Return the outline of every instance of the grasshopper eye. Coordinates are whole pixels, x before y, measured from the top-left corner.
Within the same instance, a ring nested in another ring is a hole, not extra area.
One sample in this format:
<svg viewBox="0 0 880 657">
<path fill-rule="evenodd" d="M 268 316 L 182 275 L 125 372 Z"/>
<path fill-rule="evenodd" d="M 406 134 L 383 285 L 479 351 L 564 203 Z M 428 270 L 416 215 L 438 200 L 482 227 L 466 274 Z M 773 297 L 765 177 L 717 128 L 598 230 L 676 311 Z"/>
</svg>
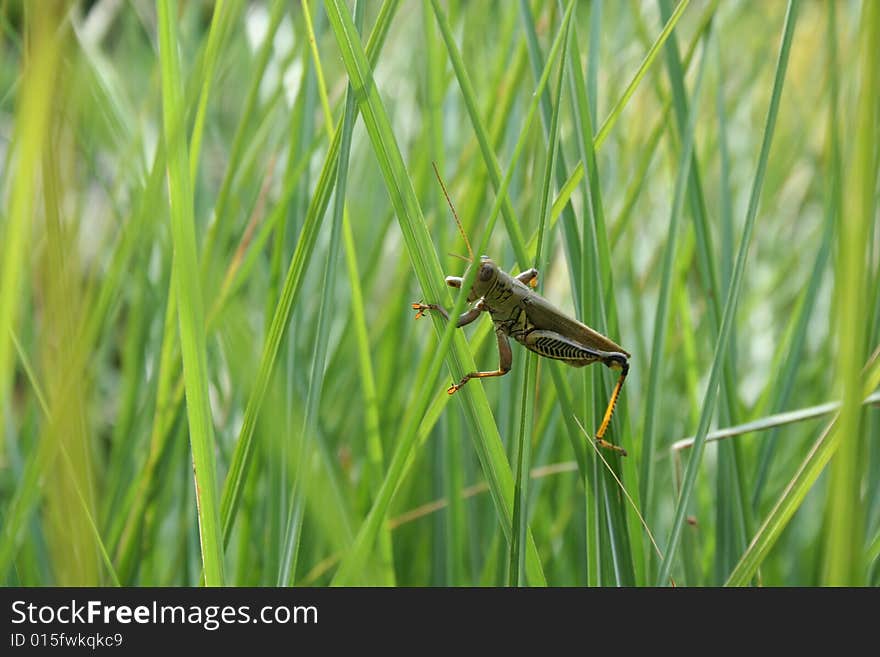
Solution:
<svg viewBox="0 0 880 657">
<path fill-rule="evenodd" d="M 483 264 L 480 268 L 479 275 L 479 279 L 483 282 L 488 282 L 491 278 L 493 273 L 491 265 Z"/>
</svg>

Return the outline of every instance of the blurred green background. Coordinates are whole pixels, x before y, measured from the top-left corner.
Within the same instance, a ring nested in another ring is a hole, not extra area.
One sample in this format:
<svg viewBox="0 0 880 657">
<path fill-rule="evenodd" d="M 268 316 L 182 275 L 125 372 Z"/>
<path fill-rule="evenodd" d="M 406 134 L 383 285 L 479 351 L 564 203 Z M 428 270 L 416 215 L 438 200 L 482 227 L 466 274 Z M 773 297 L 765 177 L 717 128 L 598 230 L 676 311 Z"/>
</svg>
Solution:
<svg viewBox="0 0 880 657">
<path fill-rule="evenodd" d="M 518 2 L 287 0 L 31 2 L 0 1 L 0 194 L 0 576 L 6 585 L 741 585 L 877 585 L 880 553 L 880 221 L 877 208 L 880 105 L 880 2 L 522 0 Z M 513 371 L 504 378 L 472 382 L 452 397 L 444 390 L 467 371 L 497 367 L 490 319 L 449 332 L 439 317 L 413 322 L 412 301 L 464 306 L 464 297 L 444 286 L 443 275 L 463 275 L 465 247 L 430 165 L 440 169 L 470 242 L 512 274 L 536 265 L 542 295 L 632 352 L 629 375 L 608 436 L 630 454 L 596 453 L 591 440 L 617 375 L 601 366 L 569 369 L 513 346 Z"/>
</svg>

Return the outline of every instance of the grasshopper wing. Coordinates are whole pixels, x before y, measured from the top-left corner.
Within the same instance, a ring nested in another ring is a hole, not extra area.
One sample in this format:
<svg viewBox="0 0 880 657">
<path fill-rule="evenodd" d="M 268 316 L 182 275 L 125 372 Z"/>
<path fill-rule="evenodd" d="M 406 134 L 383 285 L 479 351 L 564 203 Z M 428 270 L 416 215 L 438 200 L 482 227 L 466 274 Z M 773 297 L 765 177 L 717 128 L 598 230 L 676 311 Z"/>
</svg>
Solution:
<svg viewBox="0 0 880 657">
<path fill-rule="evenodd" d="M 612 340 L 577 320 L 570 317 L 558 309 L 543 297 L 532 291 L 524 300 L 527 315 L 531 323 L 537 328 L 553 331 L 586 348 L 595 351 L 620 353 L 629 358 L 630 354 Z M 568 361 L 571 365 L 582 366 L 594 361 L 589 360 L 584 362 Z"/>
</svg>

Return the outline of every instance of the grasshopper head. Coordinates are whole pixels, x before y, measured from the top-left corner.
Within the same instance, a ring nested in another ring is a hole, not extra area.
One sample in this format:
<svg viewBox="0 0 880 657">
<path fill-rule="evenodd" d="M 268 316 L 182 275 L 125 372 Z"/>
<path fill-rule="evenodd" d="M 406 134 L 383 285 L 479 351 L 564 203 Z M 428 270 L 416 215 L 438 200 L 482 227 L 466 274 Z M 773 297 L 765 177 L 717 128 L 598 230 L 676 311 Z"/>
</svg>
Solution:
<svg viewBox="0 0 880 657">
<path fill-rule="evenodd" d="M 468 296 L 468 301 L 474 301 L 484 296 L 493 287 L 498 275 L 498 266 L 487 256 L 483 255 L 480 259 L 479 266 L 474 283 Z"/>
<path fill-rule="evenodd" d="M 489 257 L 485 255 L 481 257 L 474 282 L 468 294 L 467 299 L 469 302 L 473 302 L 485 296 L 488 291 L 492 289 L 501 271 Z M 446 277 L 446 284 L 452 287 L 460 288 L 464 280 L 468 275 L 472 265 L 469 265 L 462 277 L 450 276 Z"/>
</svg>

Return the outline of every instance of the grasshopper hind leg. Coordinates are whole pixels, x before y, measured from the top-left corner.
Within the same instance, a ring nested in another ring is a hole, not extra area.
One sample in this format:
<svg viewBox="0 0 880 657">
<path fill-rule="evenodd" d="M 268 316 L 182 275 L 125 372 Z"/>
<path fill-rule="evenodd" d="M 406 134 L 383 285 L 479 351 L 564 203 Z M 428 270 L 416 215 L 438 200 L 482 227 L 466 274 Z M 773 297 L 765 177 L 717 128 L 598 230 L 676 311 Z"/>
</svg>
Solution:
<svg viewBox="0 0 880 657">
<path fill-rule="evenodd" d="M 603 359 L 603 363 L 611 369 L 619 369 L 621 372 L 613 391 L 600 426 L 596 433 L 595 441 L 601 446 L 617 451 L 626 457 L 627 453 L 624 449 L 605 440 L 604 436 L 610 423 L 616 404 L 629 369 L 628 360 L 621 354 L 611 354 Z"/>
<path fill-rule="evenodd" d="M 604 439 L 629 368 L 627 355 L 620 352 L 605 351 L 588 347 L 557 332 L 539 329 L 528 332 L 523 341 L 526 347 L 544 356 L 562 361 L 578 368 L 599 361 L 611 369 L 620 370 L 621 373 L 614 388 L 602 421 L 595 435 L 596 444 L 602 447 L 626 455 L 626 450 Z"/>
</svg>

